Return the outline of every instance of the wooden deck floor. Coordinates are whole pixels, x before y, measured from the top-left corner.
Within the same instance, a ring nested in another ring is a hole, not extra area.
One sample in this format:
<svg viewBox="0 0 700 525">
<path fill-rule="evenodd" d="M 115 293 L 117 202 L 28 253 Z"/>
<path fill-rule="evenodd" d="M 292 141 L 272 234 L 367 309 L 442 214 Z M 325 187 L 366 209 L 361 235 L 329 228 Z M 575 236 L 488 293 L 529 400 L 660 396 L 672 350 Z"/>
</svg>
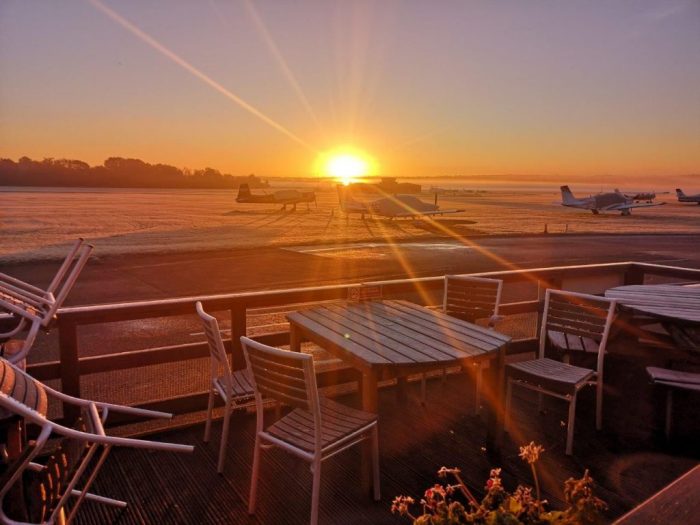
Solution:
<svg viewBox="0 0 700 525">
<path fill-rule="evenodd" d="M 609 503 L 608 519 L 616 518 L 698 463 L 697 426 L 678 425 L 675 441 L 668 445 L 658 443 L 657 435 L 661 406 L 652 390 L 633 403 L 619 392 L 640 381 L 638 372 L 630 373 L 628 363 L 614 374 L 623 378 L 607 391 L 603 433 L 594 431 L 592 391 L 580 396 L 573 458 L 563 455 L 565 428 L 561 424 L 566 406 L 555 400 L 546 405 L 547 414 L 537 414 L 533 395 L 524 392 L 515 398 L 514 420 L 520 438 L 517 443 L 506 436 L 500 455 L 486 449 L 486 433 L 481 419 L 470 415 L 472 388 L 463 374 L 450 376 L 444 384 L 438 379 L 429 382 L 427 406 L 419 404 L 418 384 L 409 384 L 407 400 L 398 401 L 393 388 L 384 388 L 380 394 L 380 432 L 382 500 L 374 503 L 362 487 L 359 447 L 324 462 L 319 521 L 325 524 L 384 524 L 408 522 L 389 513 L 391 499 L 401 493 L 419 498 L 427 487 L 439 481 L 435 473 L 442 465 L 462 468 L 464 479 L 477 493 L 482 489 L 491 467 L 502 466 L 505 485 L 512 488 L 519 482 L 531 483 L 529 471 L 517 455 L 519 443 L 534 440 L 547 449 L 538 465 L 545 495 L 554 507 L 562 506 L 561 483 L 571 476 L 580 476 L 587 467 L 598 484 L 598 495 Z M 225 474 L 216 475 L 216 462 L 221 422 L 214 423 L 212 443 L 202 443 L 203 424 L 158 435 L 159 439 L 195 445 L 194 455 L 178 455 L 132 450 L 115 450 L 95 484 L 95 492 L 129 501 L 128 508 L 121 511 L 87 502 L 79 514 L 78 524 L 118 524 L 254 523 L 281 524 L 307 523 L 309 518 L 311 477 L 307 464 L 276 449 L 263 453 L 258 512 L 251 518 L 246 513 L 251 465 L 255 416 L 241 412 L 232 419 Z M 688 399 L 686 413 L 689 409 L 697 422 L 697 405 Z M 341 401 L 356 404 L 355 396 L 346 396 Z M 609 370 L 616 367 L 613 359 Z"/>
</svg>

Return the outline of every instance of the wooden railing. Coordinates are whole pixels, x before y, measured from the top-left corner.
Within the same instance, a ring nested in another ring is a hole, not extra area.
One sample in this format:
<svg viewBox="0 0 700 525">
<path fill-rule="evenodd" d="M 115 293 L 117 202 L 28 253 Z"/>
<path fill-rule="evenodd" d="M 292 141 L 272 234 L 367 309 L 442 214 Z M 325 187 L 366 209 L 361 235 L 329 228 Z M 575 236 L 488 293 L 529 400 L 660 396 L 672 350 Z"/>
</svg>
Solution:
<svg viewBox="0 0 700 525">
<path fill-rule="evenodd" d="M 349 289 L 359 285 L 359 283 L 268 291 L 176 298 L 163 300 L 108 304 L 79 307 L 63 308 L 58 313 L 59 350 L 60 360 L 29 365 L 29 372 L 39 380 L 60 379 L 62 389 L 66 394 L 81 396 L 81 375 L 129 369 L 207 357 L 209 352 L 205 343 L 184 344 L 81 358 L 78 329 L 82 326 L 127 321 L 134 321 L 194 314 L 194 303 L 201 300 L 208 311 L 230 311 L 231 339 L 227 341 L 228 350 L 233 353 L 234 363 L 241 365 L 244 361 L 241 352 L 239 338 L 247 333 L 246 316 L 250 310 L 269 307 L 279 307 L 326 301 L 347 299 Z M 475 273 L 470 275 L 495 277 L 503 280 L 506 288 L 509 284 L 527 282 L 536 283 L 540 291 L 550 287 L 599 294 L 612 287 L 627 284 L 640 284 L 651 278 L 700 281 L 700 270 L 635 262 L 616 263 Z M 371 282 L 380 287 L 383 298 L 406 299 L 425 305 L 434 305 L 442 302 L 443 276 Z M 182 414 L 205 408 L 207 392 L 202 392 L 170 399 L 147 402 L 138 406 Z M 357 379 L 356 371 L 348 368 L 319 373 L 318 381 L 321 386 L 349 382 Z M 498 312 L 504 316 L 541 310 L 541 301 L 537 300 L 503 304 Z M 260 342 L 277 346 L 288 344 L 290 334 L 286 331 L 266 334 L 256 337 Z M 70 418 L 76 416 L 65 407 L 64 416 Z"/>
</svg>

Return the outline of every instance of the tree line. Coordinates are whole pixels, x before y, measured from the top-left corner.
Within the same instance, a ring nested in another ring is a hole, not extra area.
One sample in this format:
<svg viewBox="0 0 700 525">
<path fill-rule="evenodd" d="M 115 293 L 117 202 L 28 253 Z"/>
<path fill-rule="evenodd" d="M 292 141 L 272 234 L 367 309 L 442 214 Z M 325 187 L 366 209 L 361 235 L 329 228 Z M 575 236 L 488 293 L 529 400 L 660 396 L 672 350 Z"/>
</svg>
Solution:
<svg viewBox="0 0 700 525">
<path fill-rule="evenodd" d="M 16 162 L 7 158 L 0 158 L 0 186 L 43 186 L 78 187 L 152 188 L 221 189 L 233 189 L 244 183 L 260 188 L 270 186 L 267 182 L 254 175 L 242 176 L 233 176 L 208 167 L 200 170 L 181 169 L 165 164 L 150 164 L 139 159 L 110 157 L 100 166 L 92 166 L 80 160 L 46 158 L 40 161 L 33 160 L 25 156 L 20 158 Z"/>
</svg>

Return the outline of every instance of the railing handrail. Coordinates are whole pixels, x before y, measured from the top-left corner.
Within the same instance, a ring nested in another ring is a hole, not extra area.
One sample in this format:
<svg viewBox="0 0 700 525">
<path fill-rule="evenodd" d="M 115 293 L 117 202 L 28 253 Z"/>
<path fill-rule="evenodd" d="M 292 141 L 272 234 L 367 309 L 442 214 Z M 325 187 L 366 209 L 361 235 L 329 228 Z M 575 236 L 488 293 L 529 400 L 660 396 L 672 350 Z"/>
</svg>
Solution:
<svg viewBox="0 0 700 525">
<path fill-rule="evenodd" d="M 82 306 L 62 307 L 58 313 L 59 319 L 64 322 L 80 324 L 106 323 L 113 314 L 115 320 L 138 319 L 139 312 L 143 311 L 150 317 L 155 317 L 164 312 L 172 312 L 171 316 L 183 314 L 178 307 L 188 307 L 198 301 L 215 306 L 217 302 L 222 307 L 227 307 L 234 303 L 267 305 L 265 300 L 281 299 L 286 296 L 312 296 L 335 292 L 339 296 L 342 291 L 364 284 L 391 286 L 426 283 L 430 284 L 442 282 L 444 275 L 426 277 L 370 281 L 282 289 L 180 297 L 174 298 L 99 304 Z M 522 277 L 526 275 L 568 273 L 594 269 L 599 270 L 627 267 L 634 265 L 642 265 L 646 267 L 670 270 L 686 271 L 686 268 L 625 261 L 621 262 L 566 266 L 544 267 L 513 270 L 503 270 L 458 274 L 485 277 Z M 700 279 L 700 270 L 697 271 Z M 130 318 L 129 313 L 135 316 Z"/>
<path fill-rule="evenodd" d="M 206 356 L 206 348 L 204 344 L 192 343 L 93 357 L 80 357 L 78 327 L 85 325 L 194 314 L 194 303 L 201 300 L 210 311 L 229 310 L 231 319 L 231 339 L 227 346 L 236 356 L 234 362 L 243 363 L 238 337 L 247 335 L 247 310 L 265 307 L 281 307 L 321 301 L 346 299 L 350 288 L 365 285 L 381 286 L 384 298 L 415 297 L 427 305 L 435 292 L 443 287 L 444 275 L 426 277 L 345 283 L 320 286 L 196 296 L 60 308 L 58 315 L 58 325 L 60 361 L 29 365 L 30 369 L 45 379 L 61 379 L 63 392 L 80 397 L 80 377 L 82 373 L 95 373 L 161 363 L 182 361 Z M 615 282 L 627 284 L 640 284 L 648 274 L 700 281 L 700 270 L 660 264 L 625 261 L 620 262 L 467 273 L 462 275 L 500 278 L 509 283 L 527 281 L 537 282 L 538 288 L 559 288 L 591 283 L 587 277 L 600 277 L 603 284 L 609 286 L 608 277 L 617 275 Z M 206 396 L 200 392 L 185 397 L 151 402 L 140 406 L 162 410 L 202 408 Z M 539 311 L 539 296 L 537 300 L 503 305 L 503 310 L 518 313 Z M 267 344 L 278 345 L 288 344 L 288 331 L 262 335 L 258 338 Z M 332 373 L 328 375 L 330 381 L 342 381 L 353 375 Z M 74 418 L 79 414 L 66 412 L 66 418 Z M 181 406 L 185 398 L 189 401 Z"/>
</svg>

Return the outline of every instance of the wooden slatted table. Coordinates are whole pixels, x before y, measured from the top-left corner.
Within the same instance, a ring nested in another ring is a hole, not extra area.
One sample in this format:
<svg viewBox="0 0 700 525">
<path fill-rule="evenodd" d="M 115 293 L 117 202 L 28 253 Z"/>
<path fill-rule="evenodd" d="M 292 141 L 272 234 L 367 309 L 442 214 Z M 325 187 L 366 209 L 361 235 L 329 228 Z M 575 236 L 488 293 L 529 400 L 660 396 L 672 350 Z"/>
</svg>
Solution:
<svg viewBox="0 0 700 525">
<path fill-rule="evenodd" d="M 510 340 L 508 336 L 409 302 L 391 300 L 329 305 L 287 314 L 290 325 L 290 349 L 299 352 L 302 340 L 309 340 L 350 364 L 362 373 L 362 409 L 377 413 L 377 385 L 380 380 L 396 378 L 461 364 L 467 366 L 484 359 L 497 361 L 497 366 L 492 368 L 497 374 L 496 394 L 502 394 L 502 371 L 506 348 Z"/>
<path fill-rule="evenodd" d="M 700 287 L 694 286 L 666 285 L 628 285 L 610 289 L 605 292 L 605 297 L 618 300 L 618 306 L 624 311 L 657 319 L 671 335 L 677 346 L 686 350 L 697 351 L 700 347 Z"/>
<path fill-rule="evenodd" d="M 620 306 L 655 317 L 664 318 L 677 322 L 692 323 L 700 324 L 700 287 L 671 285 L 628 285 L 610 289 L 605 292 L 606 297 L 617 300 Z"/>
</svg>

